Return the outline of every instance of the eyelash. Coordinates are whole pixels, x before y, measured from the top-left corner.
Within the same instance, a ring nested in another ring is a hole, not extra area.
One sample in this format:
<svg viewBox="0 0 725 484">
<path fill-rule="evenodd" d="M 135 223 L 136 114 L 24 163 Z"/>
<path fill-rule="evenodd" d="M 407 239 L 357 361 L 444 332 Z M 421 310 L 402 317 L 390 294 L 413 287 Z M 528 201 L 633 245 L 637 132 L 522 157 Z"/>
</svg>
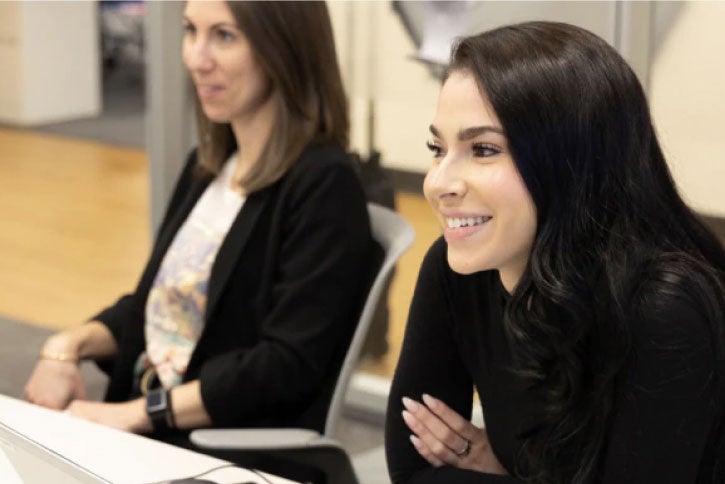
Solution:
<svg viewBox="0 0 725 484">
<path fill-rule="evenodd" d="M 438 157 L 442 155 L 442 151 L 441 147 L 429 141 L 425 143 L 428 149 L 428 150 L 432 152 L 434 157 Z"/>
<path fill-rule="evenodd" d="M 494 145 L 489 144 L 485 143 L 476 143 L 472 146 L 475 157 L 487 157 L 494 156 L 500 153 L 502 151 Z M 488 154 L 486 153 L 488 150 Z"/>
<path fill-rule="evenodd" d="M 223 29 L 219 29 L 214 32 L 214 34 L 217 38 L 223 42 L 231 42 L 236 38 L 234 33 Z M 183 26 L 183 30 L 186 35 L 196 35 L 196 28 L 190 24 L 186 24 Z"/>
<path fill-rule="evenodd" d="M 233 41 L 235 39 L 235 35 L 233 33 L 226 30 L 217 30 L 216 34 L 219 39 L 225 42 Z"/>
<path fill-rule="evenodd" d="M 475 157 L 482 158 L 494 156 L 501 153 L 500 149 L 494 145 L 486 143 L 476 143 L 471 146 Z M 438 145 L 430 141 L 426 143 L 427 148 L 433 153 L 434 159 L 443 155 L 443 149 Z"/>
</svg>

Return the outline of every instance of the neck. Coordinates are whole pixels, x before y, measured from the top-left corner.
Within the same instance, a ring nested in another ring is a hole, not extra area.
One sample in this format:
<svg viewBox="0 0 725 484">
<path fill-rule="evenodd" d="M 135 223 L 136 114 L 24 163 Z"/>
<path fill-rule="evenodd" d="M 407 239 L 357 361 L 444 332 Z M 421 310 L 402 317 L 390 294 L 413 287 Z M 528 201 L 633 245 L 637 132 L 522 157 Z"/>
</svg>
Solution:
<svg viewBox="0 0 725 484">
<path fill-rule="evenodd" d="M 256 109 L 248 115 L 242 116 L 231 121 L 231 125 L 238 149 L 237 162 L 234 179 L 238 181 L 244 177 L 249 170 L 258 160 L 268 140 L 274 126 L 276 115 L 275 107 L 276 95 L 272 94 Z"/>
<path fill-rule="evenodd" d="M 503 286 L 509 294 L 513 294 L 513 293 L 521 278 L 523 274 L 525 265 L 524 267 L 506 268 L 499 268 L 499 275 L 501 282 Z"/>
</svg>

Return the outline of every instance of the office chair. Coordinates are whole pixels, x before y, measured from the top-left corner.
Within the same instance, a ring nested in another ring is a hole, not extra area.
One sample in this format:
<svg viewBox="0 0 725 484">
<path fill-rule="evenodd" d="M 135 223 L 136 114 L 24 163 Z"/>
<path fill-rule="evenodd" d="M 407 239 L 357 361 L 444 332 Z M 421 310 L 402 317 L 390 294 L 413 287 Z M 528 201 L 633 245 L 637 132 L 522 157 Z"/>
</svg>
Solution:
<svg viewBox="0 0 725 484">
<path fill-rule="evenodd" d="M 206 429 L 192 431 L 189 439 L 202 451 L 233 461 L 235 456 L 250 452 L 261 452 L 274 455 L 282 460 L 295 462 L 318 470 L 322 482 L 357 484 L 357 480 L 348 455 L 340 443 L 333 438 L 342 409 L 348 385 L 357 362 L 377 305 L 386 282 L 396 262 L 411 246 L 415 237 L 415 232 L 408 222 L 394 211 L 369 202 L 368 207 L 373 237 L 384 248 L 385 256 L 368 293 L 360 318 L 341 368 L 328 410 L 323 434 L 307 429 L 290 428 L 276 429 Z"/>
</svg>

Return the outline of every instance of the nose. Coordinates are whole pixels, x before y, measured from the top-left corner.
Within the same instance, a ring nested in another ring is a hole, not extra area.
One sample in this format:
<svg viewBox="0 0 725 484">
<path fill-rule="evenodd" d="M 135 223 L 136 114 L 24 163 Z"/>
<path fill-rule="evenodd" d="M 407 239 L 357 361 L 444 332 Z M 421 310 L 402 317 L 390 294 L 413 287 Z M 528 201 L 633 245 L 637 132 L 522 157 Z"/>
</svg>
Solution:
<svg viewBox="0 0 725 484">
<path fill-rule="evenodd" d="M 207 71 L 213 68 L 214 64 L 213 58 L 210 51 L 210 47 L 203 35 L 188 35 L 184 40 L 183 59 L 187 67 L 191 71 Z"/>
<path fill-rule="evenodd" d="M 429 199 L 442 199 L 452 200 L 460 198 L 464 196 L 466 191 L 466 185 L 462 170 L 461 163 L 456 163 L 455 158 L 451 156 L 446 156 L 437 163 L 433 164 L 426 175 L 424 183 L 424 191 Z"/>
</svg>

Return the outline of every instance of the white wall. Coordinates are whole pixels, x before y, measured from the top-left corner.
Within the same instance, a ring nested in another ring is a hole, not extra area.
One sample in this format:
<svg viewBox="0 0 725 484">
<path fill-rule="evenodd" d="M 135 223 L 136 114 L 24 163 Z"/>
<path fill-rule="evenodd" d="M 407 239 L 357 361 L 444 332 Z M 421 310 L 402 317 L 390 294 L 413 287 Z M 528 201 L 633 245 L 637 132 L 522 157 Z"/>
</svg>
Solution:
<svg viewBox="0 0 725 484">
<path fill-rule="evenodd" d="M 421 173 L 426 171 L 430 157 L 425 145 L 428 135 L 428 127 L 434 115 L 440 84 L 419 61 L 412 60 L 417 51 L 390 2 L 381 2 L 329 2 L 338 50 L 351 103 L 352 133 L 353 148 L 366 153 L 368 145 L 368 101 L 374 99 L 375 121 L 374 136 L 375 146 L 382 152 L 383 164 L 390 168 Z M 578 24 L 596 33 L 618 48 L 622 42 L 630 42 L 628 54 L 646 78 L 646 63 L 639 60 L 645 51 L 636 47 L 640 39 L 621 36 L 622 23 L 641 18 L 648 18 L 648 6 L 618 4 L 612 1 L 592 2 L 547 2 L 481 2 L 473 5 L 472 17 L 477 19 L 478 24 L 469 28 L 473 32 L 482 31 L 506 24 L 530 20 L 556 20 Z M 638 10 L 645 10 L 645 15 L 638 14 Z M 647 24 L 644 35 L 649 33 Z"/>
<path fill-rule="evenodd" d="M 650 102 L 657 130 L 674 176 L 685 199 L 699 212 L 714 216 L 725 217 L 725 89 L 725 62 L 723 55 L 725 51 L 725 2 L 686 2 L 680 6 L 676 16 L 672 19 L 667 5 L 655 5 L 655 25 L 671 24 L 667 33 L 661 35 L 650 73 Z"/>
<path fill-rule="evenodd" d="M 20 90 L 20 77 L 21 61 L 18 30 L 20 30 L 18 21 L 20 4 L 15 2 L 0 2 L 0 65 L 2 65 L 2 75 L 0 75 L 0 121 L 15 119 L 20 116 L 20 98 L 18 94 Z"/>
<path fill-rule="evenodd" d="M 61 2 L 44 1 L 40 2 L 0 2 L 0 63 L 3 67 L 0 79 L 0 121 L 20 125 L 31 125 L 76 118 L 97 116 L 101 110 L 100 67 L 97 10 L 97 3 L 88 1 L 67 1 Z"/>
</svg>

